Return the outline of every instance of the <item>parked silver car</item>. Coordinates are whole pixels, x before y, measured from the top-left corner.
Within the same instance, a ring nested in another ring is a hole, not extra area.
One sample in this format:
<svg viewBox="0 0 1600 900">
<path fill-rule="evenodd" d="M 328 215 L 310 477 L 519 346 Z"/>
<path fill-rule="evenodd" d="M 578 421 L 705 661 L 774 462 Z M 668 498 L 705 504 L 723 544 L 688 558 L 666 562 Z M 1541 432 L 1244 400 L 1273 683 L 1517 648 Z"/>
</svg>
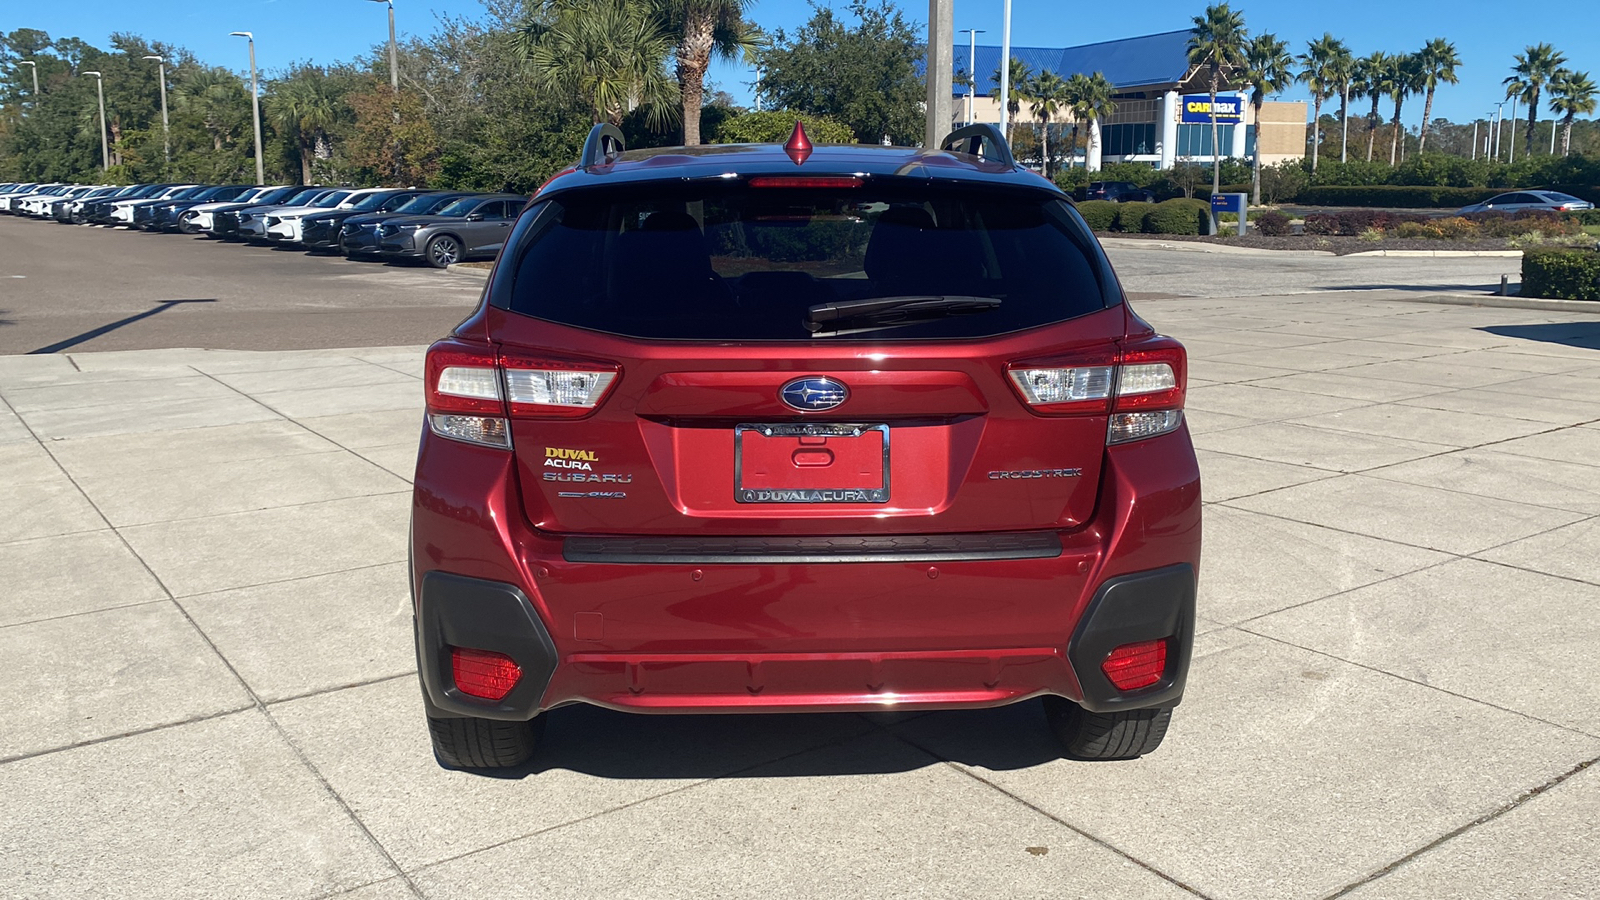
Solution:
<svg viewBox="0 0 1600 900">
<path fill-rule="evenodd" d="M 383 222 L 378 226 L 379 251 L 386 259 L 419 258 L 438 268 L 469 259 L 494 257 L 504 244 L 515 220 L 527 202 L 527 196 L 512 194 L 492 194 L 463 197 L 432 215 L 394 218 Z"/>
<path fill-rule="evenodd" d="M 1502 212 L 1518 212 L 1528 210 L 1572 211 L 1589 210 L 1595 208 L 1592 203 L 1564 193 L 1542 190 L 1524 190 L 1501 194 L 1479 203 L 1460 208 L 1459 214 L 1465 214 L 1491 211 Z"/>
</svg>

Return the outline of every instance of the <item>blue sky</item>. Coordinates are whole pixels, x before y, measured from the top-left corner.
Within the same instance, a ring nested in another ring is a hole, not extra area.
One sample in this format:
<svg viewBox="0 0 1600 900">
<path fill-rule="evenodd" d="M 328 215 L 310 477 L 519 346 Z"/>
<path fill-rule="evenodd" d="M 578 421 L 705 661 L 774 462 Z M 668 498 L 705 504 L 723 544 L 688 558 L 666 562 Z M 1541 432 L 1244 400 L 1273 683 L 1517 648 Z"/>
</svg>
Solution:
<svg viewBox="0 0 1600 900">
<path fill-rule="evenodd" d="M 1357 53 L 1413 51 L 1435 35 L 1454 41 L 1462 58 L 1461 84 L 1441 88 L 1434 113 L 1461 122 L 1486 113 L 1504 96 L 1501 85 L 1515 54 L 1531 43 L 1548 42 L 1565 52 L 1572 67 L 1600 75 L 1600 7 L 1591 0 L 1511 3 L 1476 0 L 1348 0 L 1333 2 L 1257 2 L 1233 3 L 1244 12 L 1251 32 L 1272 31 L 1300 52 L 1306 41 L 1331 30 Z M 384 4 L 357 0 L 58 0 L 46 4 L 7 0 L 0 28 L 37 27 L 55 36 L 77 36 L 104 47 L 111 32 L 125 30 L 184 46 L 206 61 L 242 70 L 247 66 L 244 41 L 226 36 L 232 30 L 255 31 L 259 64 L 269 71 L 302 59 L 329 61 L 354 57 L 387 38 Z M 1013 0 L 1013 42 L 1018 45 L 1064 46 L 1185 28 L 1206 5 L 1200 0 L 1142 0 L 1136 3 L 1069 3 L 1062 0 Z M 439 14 L 478 16 L 483 10 L 478 0 L 396 0 L 397 19 L 401 33 L 428 33 Z M 981 42 L 1000 43 L 1002 0 L 955 0 L 955 27 L 987 29 Z M 795 28 L 811 15 L 805 0 L 757 0 L 752 17 L 766 29 Z M 748 100 L 749 71 L 721 63 L 713 68 L 712 79 L 743 102 Z M 900 0 L 910 18 L 925 20 L 927 0 Z M 1284 99 L 1305 99 L 1302 91 L 1290 90 Z M 1405 114 L 1409 121 L 1421 116 L 1419 106 Z"/>
</svg>

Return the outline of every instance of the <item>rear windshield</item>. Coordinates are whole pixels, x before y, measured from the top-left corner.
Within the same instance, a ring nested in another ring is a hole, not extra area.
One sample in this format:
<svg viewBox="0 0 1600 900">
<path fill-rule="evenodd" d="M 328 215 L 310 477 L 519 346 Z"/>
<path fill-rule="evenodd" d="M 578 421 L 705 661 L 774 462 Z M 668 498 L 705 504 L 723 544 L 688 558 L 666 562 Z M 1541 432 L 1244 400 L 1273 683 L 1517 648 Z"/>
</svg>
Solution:
<svg viewBox="0 0 1600 900">
<path fill-rule="evenodd" d="M 513 311 L 573 326 L 641 338 L 735 340 L 925 339 L 983 337 L 1062 321 L 1113 305 L 1120 297 L 1103 257 L 1075 211 L 1061 199 L 1039 192 L 984 188 L 877 185 L 831 188 L 747 187 L 743 184 L 588 190 L 558 196 L 546 203 L 512 255 L 516 276 L 503 300 Z"/>
<path fill-rule="evenodd" d="M 454 201 L 458 197 L 450 195 L 425 194 L 416 197 L 397 208 L 395 212 L 403 214 L 430 214 L 445 204 Z"/>
</svg>

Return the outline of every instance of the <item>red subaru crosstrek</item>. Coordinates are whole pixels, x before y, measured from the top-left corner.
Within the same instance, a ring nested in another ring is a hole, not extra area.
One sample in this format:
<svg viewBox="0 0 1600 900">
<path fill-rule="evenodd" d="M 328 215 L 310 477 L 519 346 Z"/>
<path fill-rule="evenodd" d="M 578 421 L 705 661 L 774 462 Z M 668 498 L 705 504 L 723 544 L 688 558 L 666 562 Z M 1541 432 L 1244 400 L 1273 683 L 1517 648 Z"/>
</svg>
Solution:
<svg viewBox="0 0 1600 900">
<path fill-rule="evenodd" d="M 1101 248 L 1061 190 L 1017 166 L 996 130 L 980 125 L 953 133 L 941 149 L 810 145 L 798 127 L 790 143 L 622 151 L 620 132 L 602 124 L 591 136 L 580 163 L 543 186 L 516 220 L 477 310 L 426 353 L 426 415 L 415 479 L 411 548 L 417 651 L 431 736 L 440 762 L 464 769 L 515 766 L 533 754 L 545 711 L 576 702 L 641 713 L 861 711 L 986 707 L 1039 698 L 1069 758 L 1130 759 L 1157 748 L 1183 691 L 1191 651 L 1201 526 L 1199 471 L 1183 415 L 1187 354 L 1133 313 Z"/>
</svg>

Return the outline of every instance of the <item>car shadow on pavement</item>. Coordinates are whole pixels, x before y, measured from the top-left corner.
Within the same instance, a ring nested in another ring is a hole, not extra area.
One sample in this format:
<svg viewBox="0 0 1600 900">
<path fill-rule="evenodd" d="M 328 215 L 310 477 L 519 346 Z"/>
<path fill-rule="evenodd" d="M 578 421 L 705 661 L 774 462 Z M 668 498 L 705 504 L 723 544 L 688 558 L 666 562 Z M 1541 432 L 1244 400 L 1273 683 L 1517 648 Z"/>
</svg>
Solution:
<svg viewBox="0 0 1600 900">
<path fill-rule="evenodd" d="M 200 303 L 214 303 L 218 301 L 214 298 L 186 299 L 161 301 L 153 308 L 84 332 L 74 336 L 28 352 L 29 355 L 53 354 L 78 345 L 140 320 L 153 316 L 181 304 Z"/>
<path fill-rule="evenodd" d="M 1387 291 L 1434 294 L 1452 292 L 1463 293 L 1496 294 L 1501 286 L 1497 283 L 1462 284 L 1370 283 L 1363 284 L 1331 285 L 1320 285 L 1315 288 L 1319 292 Z"/>
<path fill-rule="evenodd" d="M 1580 348 L 1600 350 L 1600 322 L 1568 323 L 1483 326 L 1477 330 L 1501 336 L 1547 343 L 1555 343 Z M 1600 303 L 1596 303 L 1596 312 L 1600 314 Z"/>
<path fill-rule="evenodd" d="M 1017 770 L 1061 759 L 1060 747 L 1049 730 L 1038 700 L 995 709 L 904 713 L 836 714 L 639 715 L 580 705 L 550 711 L 538 751 L 526 765 L 502 770 L 469 770 L 487 777 L 517 780 L 556 770 L 567 770 L 610 779 L 696 779 L 738 777 L 803 777 L 901 773 L 948 761 L 997 770 Z M 894 735 L 898 749 L 885 752 L 819 753 L 809 752 L 876 733 Z"/>
</svg>

